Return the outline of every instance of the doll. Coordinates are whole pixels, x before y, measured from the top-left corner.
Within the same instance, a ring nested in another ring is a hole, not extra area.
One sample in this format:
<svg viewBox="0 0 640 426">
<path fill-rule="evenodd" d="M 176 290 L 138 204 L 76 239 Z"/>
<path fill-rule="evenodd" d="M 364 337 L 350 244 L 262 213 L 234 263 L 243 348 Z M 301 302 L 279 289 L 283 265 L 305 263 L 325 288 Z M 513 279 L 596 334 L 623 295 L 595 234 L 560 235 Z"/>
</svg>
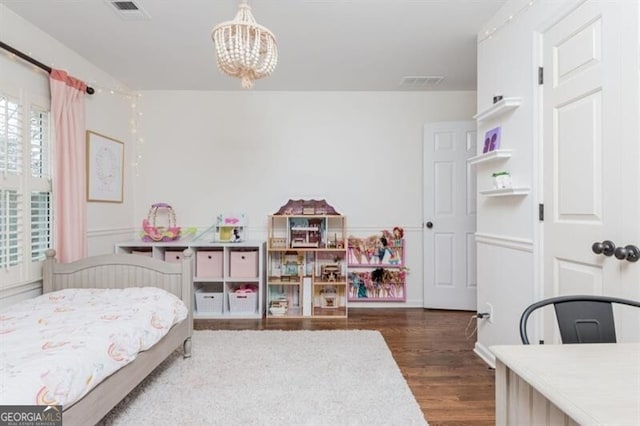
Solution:
<svg viewBox="0 0 640 426">
<path fill-rule="evenodd" d="M 399 227 L 394 227 L 393 230 L 393 235 L 396 240 L 399 240 L 403 238 L 403 234 L 404 234 L 403 228 Z"/>
<path fill-rule="evenodd" d="M 390 255 L 394 255 L 393 254 L 391 250 L 388 246 L 388 242 L 387 238 L 383 236 L 379 240 L 377 246 L 376 256 L 378 260 L 378 263 L 382 263 L 385 256 L 388 251 Z"/>
</svg>

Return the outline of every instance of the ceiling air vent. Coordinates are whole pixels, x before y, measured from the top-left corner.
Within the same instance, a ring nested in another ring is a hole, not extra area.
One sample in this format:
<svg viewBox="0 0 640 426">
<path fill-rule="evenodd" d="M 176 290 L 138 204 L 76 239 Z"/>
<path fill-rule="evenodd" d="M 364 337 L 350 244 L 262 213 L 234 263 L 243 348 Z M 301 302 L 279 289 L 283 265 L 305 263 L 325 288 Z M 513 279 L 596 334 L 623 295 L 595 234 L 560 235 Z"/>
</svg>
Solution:
<svg viewBox="0 0 640 426">
<path fill-rule="evenodd" d="M 429 89 L 434 87 L 438 85 L 444 78 L 443 76 L 407 76 L 402 78 L 400 85 L 401 88 L 408 89 L 414 89 L 418 90 L 423 89 Z"/>
<path fill-rule="evenodd" d="M 138 6 L 134 3 L 130 1 L 114 1 L 113 4 L 118 10 L 128 10 L 126 11 L 135 10 L 139 10 Z"/>
<path fill-rule="evenodd" d="M 151 18 L 142 8 L 139 4 L 134 1 L 106 0 L 113 8 L 116 13 L 123 19 L 128 20 L 147 20 Z"/>
</svg>

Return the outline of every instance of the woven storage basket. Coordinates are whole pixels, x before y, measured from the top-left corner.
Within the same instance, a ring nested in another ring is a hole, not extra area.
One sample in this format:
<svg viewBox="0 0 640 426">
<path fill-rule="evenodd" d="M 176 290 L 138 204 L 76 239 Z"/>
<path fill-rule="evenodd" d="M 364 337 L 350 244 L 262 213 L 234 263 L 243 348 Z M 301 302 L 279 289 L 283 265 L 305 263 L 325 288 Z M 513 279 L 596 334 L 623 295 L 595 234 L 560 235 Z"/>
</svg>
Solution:
<svg viewBox="0 0 640 426">
<path fill-rule="evenodd" d="M 241 293 L 229 293 L 229 307 L 230 313 L 255 313 L 257 309 L 257 293 L 253 292 L 245 292 Z"/>
<path fill-rule="evenodd" d="M 198 313 L 211 314 L 222 314 L 223 302 L 223 293 L 199 291 L 195 292 L 196 302 L 196 309 Z"/>
</svg>

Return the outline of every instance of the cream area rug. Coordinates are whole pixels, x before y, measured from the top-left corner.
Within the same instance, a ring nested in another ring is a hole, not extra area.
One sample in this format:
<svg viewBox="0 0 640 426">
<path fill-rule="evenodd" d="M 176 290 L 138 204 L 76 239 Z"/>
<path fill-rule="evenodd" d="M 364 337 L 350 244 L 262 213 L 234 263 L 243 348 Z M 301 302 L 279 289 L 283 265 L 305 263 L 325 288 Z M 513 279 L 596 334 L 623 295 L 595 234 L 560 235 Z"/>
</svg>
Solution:
<svg viewBox="0 0 640 426">
<path fill-rule="evenodd" d="M 363 425 L 406 426 L 427 424 L 422 412 L 394 360 L 381 334 L 375 331 L 194 331 L 192 357 L 184 360 L 178 350 L 103 419 L 102 425 L 267 425 L 281 426 L 294 425 Z"/>
</svg>

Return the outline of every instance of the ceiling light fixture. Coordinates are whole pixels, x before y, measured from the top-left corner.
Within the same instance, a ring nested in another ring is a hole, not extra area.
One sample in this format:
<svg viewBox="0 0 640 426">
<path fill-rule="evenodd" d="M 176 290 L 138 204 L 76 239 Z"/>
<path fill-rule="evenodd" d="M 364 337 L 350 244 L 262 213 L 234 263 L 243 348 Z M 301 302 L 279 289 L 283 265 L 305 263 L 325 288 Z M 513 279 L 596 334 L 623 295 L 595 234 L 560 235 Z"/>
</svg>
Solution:
<svg viewBox="0 0 640 426">
<path fill-rule="evenodd" d="M 242 87 L 248 89 L 253 87 L 253 81 L 270 75 L 276 67 L 278 56 L 276 39 L 271 31 L 257 23 L 246 0 L 241 0 L 238 12 L 233 21 L 224 22 L 213 28 L 211 36 L 215 45 L 218 68 L 223 72 L 231 76 L 240 78 L 242 82 Z"/>
</svg>

